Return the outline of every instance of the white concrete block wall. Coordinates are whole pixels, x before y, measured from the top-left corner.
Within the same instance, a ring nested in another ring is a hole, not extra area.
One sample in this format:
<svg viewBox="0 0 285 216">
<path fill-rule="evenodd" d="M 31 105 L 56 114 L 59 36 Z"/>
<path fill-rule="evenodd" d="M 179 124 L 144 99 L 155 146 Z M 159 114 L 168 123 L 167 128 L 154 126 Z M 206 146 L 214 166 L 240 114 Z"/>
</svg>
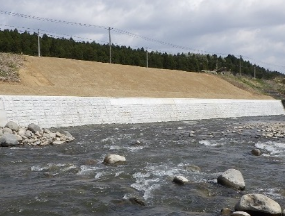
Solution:
<svg viewBox="0 0 285 216">
<path fill-rule="evenodd" d="M 0 126 L 4 125 L 11 120 L 16 122 L 23 126 L 33 123 L 39 124 L 42 127 L 54 127 L 75 126 L 91 124 L 128 123 L 141 123 L 158 122 L 220 118 L 251 116 L 284 115 L 285 111 L 281 101 L 275 100 L 240 100 L 210 99 L 156 98 L 113 98 L 79 97 L 45 96 L 0 96 Z"/>
</svg>

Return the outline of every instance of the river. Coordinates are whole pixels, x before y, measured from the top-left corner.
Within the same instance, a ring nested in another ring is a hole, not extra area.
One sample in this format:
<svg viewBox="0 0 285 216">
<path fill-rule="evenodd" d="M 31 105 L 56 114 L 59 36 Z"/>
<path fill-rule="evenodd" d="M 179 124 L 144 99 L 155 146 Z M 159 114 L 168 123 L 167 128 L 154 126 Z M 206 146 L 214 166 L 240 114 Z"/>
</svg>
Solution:
<svg viewBox="0 0 285 216">
<path fill-rule="evenodd" d="M 232 209 L 242 195 L 248 193 L 262 193 L 274 199 L 285 208 L 285 184 L 284 180 L 285 166 L 285 138 L 264 137 L 261 133 L 266 133 L 266 128 L 273 124 L 278 125 L 285 133 L 285 116 L 272 116 L 270 117 L 253 117 L 160 123 L 119 125 L 115 124 L 107 125 L 96 125 L 62 128 L 56 130 L 68 130 L 77 140 L 60 146 L 8 148 L 0 148 L 0 162 L 1 166 L 0 179 L 0 215 L 39 215 L 43 216 L 76 215 L 80 216 L 95 215 L 125 215 L 155 215 L 159 216 L 194 215 L 206 216 L 218 214 L 222 208 L 227 207 Z M 244 177 L 246 185 L 245 191 L 238 191 L 218 185 L 216 178 L 230 167 L 240 170 Z M 110 153 L 126 156 L 126 163 L 113 166 L 102 165 L 105 156 Z M 172 180 L 175 175 L 182 175 L 188 179 L 189 183 L 183 186 L 174 184 Z M 253 156 L 250 151 L 254 148 L 262 149 L 263 155 L 259 156 Z M 144 206 L 134 203 L 134 197 L 143 202 Z"/>
</svg>

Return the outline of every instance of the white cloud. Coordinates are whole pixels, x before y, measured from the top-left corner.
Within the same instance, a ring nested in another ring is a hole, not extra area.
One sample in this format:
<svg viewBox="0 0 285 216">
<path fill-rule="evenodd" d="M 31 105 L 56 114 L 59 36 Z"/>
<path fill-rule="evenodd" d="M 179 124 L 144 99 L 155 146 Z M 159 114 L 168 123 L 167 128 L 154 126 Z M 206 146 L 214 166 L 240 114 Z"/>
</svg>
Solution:
<svg viewBox="0 0 285 216">
<path fill-rule="evenodd" d="M 192 48 L 192 51 L 202 50 L 215 53 L 233 54 L 247 56 L 259 62 L 263 62 L 263 67 L 280 70 L 285 73 L 285 67 L 277 67 L 273 65 L 284 65 L 285 51 L 284 37 L 285 33 L 285 15 L 283 11 L 285 7 L 285 0 L 279 0 L 190 0 L 143 0 L 139 1 L 129 0 L 86 0 L 82 1 L 68 0 L 51 0 L 47 1 L 35 0 L 0 0 L 1 10 L 47 18 L 56 19 L 108 27 L 109 26 L 130 32 L 157 40 Z M 108 33 L 106 29 L 84 27 L 46 22 L 0 14 L 0 23 L 36 29 L 40 28 L 60 34 L 83 36 L 100 41 L 108 41 Z M 186 51 L 177 49 L 124 34 L 119 34 L 113 31 L 112 38 L 114 43 L 130 46 L 147 47 L 152 50 L 158 49 L 164 51 L 181 52 Z"/>
</svg>

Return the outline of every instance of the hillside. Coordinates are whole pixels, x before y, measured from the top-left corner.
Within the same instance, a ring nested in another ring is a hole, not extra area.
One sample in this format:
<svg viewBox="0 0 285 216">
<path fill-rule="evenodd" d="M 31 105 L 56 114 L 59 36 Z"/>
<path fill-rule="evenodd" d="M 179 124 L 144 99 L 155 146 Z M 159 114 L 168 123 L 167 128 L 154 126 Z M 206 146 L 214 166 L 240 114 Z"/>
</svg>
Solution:
<svg viewBox="0 0 285 216">
<path fill-rule="evenodd" d="M 169 97 L 192 98 L 219 98 L 224 99 L 228 98 L 239 99 L 266 99 L 271 98 L 254 91 L 247 91 L 239 88 L 233 85 L 216 75 L 201 73 L 191 73 L 182 71 L 148 68 L 86 61 L 58 58 L 24 56 L 24 62 L 19 71 L 20 82 L 0 82 L 0 95 L 59 95 L 82 96 L 111 97 Z"/>
</svg>

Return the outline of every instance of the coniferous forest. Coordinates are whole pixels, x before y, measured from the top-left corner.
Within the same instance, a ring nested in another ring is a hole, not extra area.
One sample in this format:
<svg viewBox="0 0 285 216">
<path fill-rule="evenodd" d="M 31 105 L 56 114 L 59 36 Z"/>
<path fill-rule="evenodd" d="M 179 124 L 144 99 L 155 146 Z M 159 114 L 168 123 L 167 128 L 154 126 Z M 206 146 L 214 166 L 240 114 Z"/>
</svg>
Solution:
<svg viewBox="0 0 285 216">
<path fill-rule="evenodd" d="M 159 52 L 148 52 L 148 66 L 154 68 L 159 68 L 181 70 L 192 72 L 199 72 L 203 70 L 208 70 L 210 71 L 223 68 L 221 69 L 230 71 L 234 74 L 239 74 L 241 70 L 242 75 L 253 76 L 254 70 L 254 66 L 256 71 L 256 78 L 265 79 L 269 79 L 285 75 L 275 71 L 271 71 L 262 67 L 253 64 L 237 57 L 233 55 L 229 55 L 225 57 L 214 55 L 205 54 L 183 53 L 171 54 Z M 40 39 L 41 56 L 67 58 L 82 60 L 104 62 L 109 62 L 109 44 L 101 44 L 94 42 L 77 42 L 71 38 L 56 38 L 43 34 Z M 0 52 L 7 52 L 30 55 L 38 55 L 38 34 L 26 32 L 21 33 L 16 29 L 14 30 L 0 30 Z M 112 63 L 119 64 L 140 66 L 145 67 L 146 65 L 146 51 L 144 48 L 136 49 L 129 47 L 112 45 Z"/>
</svg>

